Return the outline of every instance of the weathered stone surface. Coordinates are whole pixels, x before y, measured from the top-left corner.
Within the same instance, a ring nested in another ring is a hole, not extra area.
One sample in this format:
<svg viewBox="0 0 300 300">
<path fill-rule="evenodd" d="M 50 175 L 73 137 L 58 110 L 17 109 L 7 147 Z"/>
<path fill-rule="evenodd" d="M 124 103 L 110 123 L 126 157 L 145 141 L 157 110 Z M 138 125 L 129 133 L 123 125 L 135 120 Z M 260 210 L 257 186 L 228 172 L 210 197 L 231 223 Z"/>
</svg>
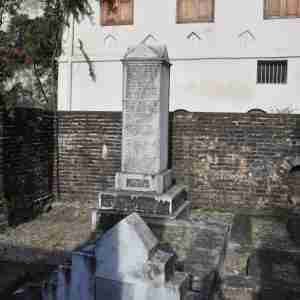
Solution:
<svg viewBox="0 0 300 300">
<path fill-rule="evenodd" d="M 226 297 L 220 299 L 247 299 L 271 300 L 276 299 L 298 299 L 300 290 L 299 282 L 300 282 L 299 272 L 300 258 L 300 250 L 290 238 L 286 224 L 287 219 L 285 215 L 281 216 L 262 216 L 251 216 L 249 221 L 242 220 L 236 216 L 233 226 L 230 239 L 228 244 L 223 272 L 221 273 L 223 282 L 221 290 L 221 294 Z M 233 228 L 239 224 L 243 225 L 237 230 Z M 256 286 L 255 290 L 251 286 L 254 282 Z M 250 289 L 247 287 L 250 283 Z M 246 225 L 251 223 L 251 226 Z"/>
<path fill-rule="evenodd" d="M 3 260 L 18 262 L 33 263 L 42 261 L 46 264 L 53 265 L 63 264 L 71 258 L 71 252 L 79 246 L 92 240 L 92 234 L 90 221 L 90 211 L 83 208 L 79 208 L 60 206 L 56 206 L 51 211 L 40 216 L 34 220 L 18 226 L 15 228 L 9 228 L 4 232 L 0 234 L 0 255 Z"/>
<path fill-rule="evenodd" d="M 249 257 L 248 268 L 248 274 L 253 277 L 258 279 L 262 282 L 276 282 L 281 281 L 284 286 L 284 283 L 299 284 L 300 280 L 299 268 L 300 264 L 300 251 L 290 253 L 286 251 L 279 251 L 275 249 L 261 249 L 256 251 Z"/>
<path fill-rule="evenodd" d="M 176 217 L 182 210 L 186 210 L 189 204 L 187 201 L 187 193 L 185 187 L 182 185 L 174 185 L 167 191 L 165 193 L 159 194 L 151 192 L 124 191 L 114 190 L 107 190 L 99 194 L 99 207 L 103 213 L 107 213 L 111 210 L 116 212 L 128 214 L 132 212 L 137 212 L 143 215 L 162 217 Z"/>
<path fill-rule="evenodd" d="M 159 224 L 159 221 L 151 223 L 151 227 L 154 231 L 161 241 L 161 247 L 170 247 L 175 250 L 179 261 L 177 268 L 189 273 L 191 277 L 191 289 L 196 292 L 193 296 L 197 295 L 201 299 L 208 299 L 209 295 L 213 292 L 216 282 L 216 275 L 223 262 L 224 254 L 229 226 L 231 222 L 231 216 L 226 220 L 223 215 L 219 218 L 215 216 L 209 216 L 209 214 L 199 215 L 192 214 L 193 221 L 187 221 L 179 220 L 169 221 Z"/>
<path fill-rule="evenodd" d="M 214 300 L 281 300 L 285 299 L 290 300 L 295 300 L 299 299 L 300 293 L 300 288 L 299 284 L 290 284 L 278 281 L 271 282 L 258 280 L 250 276 L 236 275 L 233 275 L 224 277 L 218 291 L 215 295 Z"/>
<path fill-rule="evenodd" d="M 222 283 L 218 295 L 220 297 L 215 299 L 226 300 L 259 300 L 258 296 L 260 287 L 258 283 L 253 278 L 242 276 L 234 275 L 232 276 L 228 276 L 224 278 Z"/>
<path fill-rule="evenodd" d="M 251 248 L 241 248 L 240 246 L 229 241 L 227 246 L 225 259 L 224 261 L 224 265 L 221 271 L 220 272 L 222 276 L 225 274 L 241 274 L 246 275 L 247 273 L 247 266 L 249 257 L 252 250 Z"/>
<path fill-rule="evenodd" d="M 296 211 L 288 216 L 287 229 L 292 240 L 299 246 L 300 246 L 300 211 Z"/>
<path fill-rule="evenodd" d="M 172 182 L 172 174 L 171 170 L 167 170 L 163 172 L 155 175 L 156 176 L 145 174 L 121 173 L 116 173 L 115 184 L 115 188 L 118 190 L 147 191 L 154 191 L 161 194 L 167 190 L 171 186 Z"/>
<path fill-rule="evenodd" d="M 158 175 L 167 169 L 168 157 L 168 142 L 169 88 L 169 64 L 167 58 L 167 51 L 165 47 L 153 47 L 141 44 L 133 48 L 130 48 L 125 55 L 123 62 L 124 68 L 123 120 L 122 145 L 122 173 Z M 119 182 L 123 189 L 131 188 L 146 190 L 150 190 L 154 188 L 159 193 L 158 186 L 151 186 L 151 181 L 146 178 L 142 180 L 136 176 L 138 178 L 128 178 L 125 180 L 121 180 L 124 175 L 119 177 Z"/>
<path fill-rule="evenodd" d="M 95 250 L 97 263 L 97 271 L 96 276 L 106 278 L 116 279 L 119 277 L 128 276 L 133 273 L 147 261 L 151 253 L 158 246 L 158 241 L 151 231 L 140 217 L 136 214 L 132 214 L 124 219 L 103 235 L 101 239 L 97 241 Z"/>
<path fill-rule="evenodd" d="M 231 242 L 236 243 L 237 243 L 241 246 L 245 246 L 253 244 L 252 243 L 252 237 L 251 233 L 252 233 L 251 223 L 251 219 L 249 215 L 245 215 L 237 214 L 234 217 L 230 237 Z"/>
<path fill-rule="evenodd" d="M 246 215 L 236 214 L 233 219 L 233 223 L 231 227 L 230 237 L 227 244 L 226 255 L 223 268 L 220 271 L 221 275 L 226 274 L 242 274 L 246 275 L 247 271 L 247 266 L 248 260 L 251 250 L 253 246 L 252 241 L 252 226 L 251 217 Z"/>
<path fill-rule="evenodd" d="M 285 251 L 288 249 L 291 251 L 297 251 L 298 247 L 293 240 L 291 240 L 289 233 L 287 229 L 287 220 L 286 216 L 280 217 L 265 217 L 252 217 L 252 234 L 253 246 L 257 249 L 274 249 L 278 251 Z"/>
<path fill-rule="evenodd" d="M 177 300 L 184 299 L 188 285 L 189 278 L 187 274 L 183 273 L 174 272 L 175 257 L 174 253 L 170 253 L 157 249 L 158 241 L 149 228 L 137 214 L 131 214 L 106 232 L 96 244 L 95 251 L 97 264 L 96 269 L 96 299 L 112 299 L 119 300 L 123 299 L 130 300 L 146 300 L 155 299 L 170 300 L 168 299 Z"/>
</svg>

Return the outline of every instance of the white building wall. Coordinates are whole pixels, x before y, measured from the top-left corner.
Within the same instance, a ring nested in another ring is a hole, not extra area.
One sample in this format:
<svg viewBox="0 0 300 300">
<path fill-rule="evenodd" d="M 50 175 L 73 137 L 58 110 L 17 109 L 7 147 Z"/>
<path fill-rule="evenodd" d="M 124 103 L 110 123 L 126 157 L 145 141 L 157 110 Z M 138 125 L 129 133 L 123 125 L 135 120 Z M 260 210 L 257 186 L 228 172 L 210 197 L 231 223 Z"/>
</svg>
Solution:
<svg viewBox="0 0 300 300">
<path fill-rule="evenodd" d="M 134 0 L 134 25 L 126 26 L 101 26 L 99 1 L 90 0 L 95 13 L 91 18 L 86 18 L 70 27 L 65 37 L 65 53 L 60 59 L 59 110 L 122 110 L 122 67 L 121 60 L 128 46 L 135 45 L 150 37 L 147 42 L 167 45 L 171 63 L 170 110 L 185 109 L 193 111 L 218 111 L 245 112 L 253 107 L 268 110 L 290 107 L 299 112 L 300 78 L 300 18 L 263 20 L 263 0 L 215 0 L 215 19 L 213 23 L 200 23 L 176 24 L 176 0 L 152 1 Z M 288 59 L 288 84 L 256 84 L 257 59 Z M 92 62 L 96 77 L 94 82 L 89 75 L 89 68 L 78 46 L 78 38 L 82 41 L 86 52 Z"/>
</svg>

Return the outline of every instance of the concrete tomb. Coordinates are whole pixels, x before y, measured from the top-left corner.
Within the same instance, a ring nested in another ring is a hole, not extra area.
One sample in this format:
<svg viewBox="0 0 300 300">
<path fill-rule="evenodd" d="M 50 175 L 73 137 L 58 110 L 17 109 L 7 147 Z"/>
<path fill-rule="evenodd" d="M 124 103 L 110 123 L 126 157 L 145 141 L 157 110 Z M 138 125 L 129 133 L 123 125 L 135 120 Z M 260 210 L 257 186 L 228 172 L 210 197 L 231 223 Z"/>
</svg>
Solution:
<svg viewBox="0 0 300 300">
<path fill-rule="evenodd" d="M 169 216 L 175 216 L 188 205 L 185 187 L 172 184 L 172 172 L 168 167 L 168 134 L 169 112 L 169 95 L 170 65 L 166 46 L 153 46 L 141 44 L 135 47 L 129 48 L 123 60 L 123 116 L 122 139 L 122 162 L 121 171 L 115 175 L 115 189 L 102 191 L 99 196 L 99 208 L 103 211 L 112 210 L 122 212 L 129 212 L 136 211 L 144 215 Z"/>
<path fill-rule="evenodd" d="M 129 300 L 185 300 L 188 293 L 189 281 L 188 274 L 175 271 L 175 266 L 176 258 L 174 253 L 166 252 L 159 249 L 158 245 L 158 241 L 149 228 L 138 214 L 133 213 L 106 232 L 101 238 L 96 241 L 94 245 L 83 248 L 80 252 L 73 253 L 72 258 L 72 264 L 69 268 L 65 267 L 60 267 L 56 275 L 56 292 L 53 296 L 53 289 L 46 289 L 43 300 L 55 299 L 56 300 Z"/>
</svg>

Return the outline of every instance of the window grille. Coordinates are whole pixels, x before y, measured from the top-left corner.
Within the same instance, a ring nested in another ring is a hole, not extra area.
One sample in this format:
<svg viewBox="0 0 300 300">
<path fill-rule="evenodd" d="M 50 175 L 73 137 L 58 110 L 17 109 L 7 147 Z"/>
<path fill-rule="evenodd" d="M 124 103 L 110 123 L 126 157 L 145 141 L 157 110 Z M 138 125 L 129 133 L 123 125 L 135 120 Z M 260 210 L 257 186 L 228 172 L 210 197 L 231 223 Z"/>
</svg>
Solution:
<svg viewBox="0 0 300 300">
<path fill-rule="evenodd" d="M 275 60 L 269 61 L 271 60 L 264 61 L 262 60 L 257 62 L 257 83 L 268 84 L 286 84 L 287 82 L 287 61 L 285 60 Z"/>
</svg>

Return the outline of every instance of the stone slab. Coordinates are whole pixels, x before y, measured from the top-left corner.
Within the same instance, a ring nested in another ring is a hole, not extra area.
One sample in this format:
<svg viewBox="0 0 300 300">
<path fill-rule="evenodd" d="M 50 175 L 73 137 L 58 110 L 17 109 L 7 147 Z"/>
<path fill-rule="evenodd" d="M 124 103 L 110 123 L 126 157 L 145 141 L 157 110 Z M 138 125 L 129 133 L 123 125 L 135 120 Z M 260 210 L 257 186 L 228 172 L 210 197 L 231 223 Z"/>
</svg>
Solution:
<svg viewBox="0 0 300 300">
<path fill-rule="evenodd" d="M 270 282 L 260 281 L 255 278 L 250 276 L 236 275 L 231 275 L 223 278 L 222 282 L 219 288 L 219 290 L 216 294 L 214 300 L 281 300 L 285 299 L 292 300 L 298 300 L 300 296 L 300 288 L 299 284 L 288 284 L 281 282 Z"/>
<path fill-rule="evenodd" d="M 220 292 L 219 290 L 220 298 L 216 298 L 214 299 L 233 300 L 259 300 L 258 296 L 259 296 L 260 285 L 256 280 L 250 277 L 235 275 L 231 275 L 233 276 L 228 276 L 224 278 L 220 287 Z"/>
<path fill-rule="evenodd" d="M 146 268 L 146 272 L 150 278 L 149 279 L 154 279 L 157 285 L 162 284 L 171 280 L 173 277 L 175 273 L 175 268 L 176 256 L 174 252 L 169 252 L 158 250 L 157 250 L 148 262 Z"/>
<path fill-rule="evenodd" d="M 188 274 L 178 272 L 174 274 L 174 278 L 165 285 L 155 286 L 157 285 L 151 285 L 144 283 L 133 284 L 131 283 L 114 280 L 109 279 L 101 277 L 97 277 L 96 282 L 96 300 L 108 299 L 111 300 L 142 300 L 140 299 L 155 300 L 157 299 L 162 300 L 184 300 L 188 290 Z"/>
<path fill-rule="evenodd" d="M 183 300 L 189 285 L 189 278 L 188 274 L 180 272 L 175 272 L 175 263 L 176 257 L 174 252 L 163 251 L 158 249 L 158 241 L 150 229 L 138 214 L 134 213 L 124 219 L 109 230 L 96 242 L 95 252 L 96 258 L 96 299 L 129 300 L 151 299 L 174 300 Z"/>
<path fill-rule="evenodd" d="M 155 175 L 159 174 L 167 169 L 168 159 L 168 126 L 169 104 L 169 64 L 164 63 L 163 59 L 167 58 L 167 52 L 165 47 L 150 47 L 146 45 L 140 45 L 129 49 L 125 55 L 123 62 L 124 73 L 123 80 L 123 105 L 122 150 L 122 172 L 126 173 Z M 126 184 L 123 188 L 127 188 L 127 179 Z M 141 55 L 144 51 L 145 55 Z"/>
<path fill-rule="evenodd" d="M 124 213 L 136 212 L 147 215 L 168 216 L 175 216 L 182 209 L 186 207 L 188 203 L 187 198 L 187 194 L 185 185 L 174 185 L 166 192 L 162 194 L 153 193 L 145 192 L 108 190 L 99 193 L 99 209 L 103 211 L 114 210 L 117 212 L 126 212 Z"/>
<path fill-rule="evenodd" d="M 126 173 L 117 173 L 115 179 L 115 186 L 116 190 L 129 190 L 136 191 L 155 192 L 161 194 L 167 190 L 171 186 L 172 182 L 172 170 L 167 170 L 157 175 L 138 174 Z"/>
<path fill-rule="evenodd" d="M 149 228 L 137 213 L 133 213 L 105 233 L 96 243 L 95 251 L 97 266 L 96 276 L 108 279 L 116 280 L 133 276 L 139 266 L 141 266 L 147 261 L 158 244 L 158 241 Z"/>
</svg>

